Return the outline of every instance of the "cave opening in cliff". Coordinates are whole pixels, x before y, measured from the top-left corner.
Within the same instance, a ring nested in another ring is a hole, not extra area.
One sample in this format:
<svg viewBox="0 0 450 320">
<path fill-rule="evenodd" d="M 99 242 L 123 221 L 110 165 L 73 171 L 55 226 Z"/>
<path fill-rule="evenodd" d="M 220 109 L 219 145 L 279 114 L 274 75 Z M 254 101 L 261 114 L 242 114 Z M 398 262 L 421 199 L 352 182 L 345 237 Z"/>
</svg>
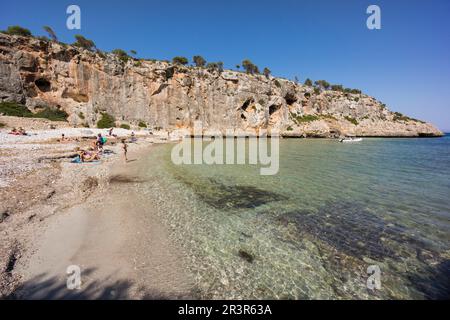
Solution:
<svg viewBox="0 0 450 320">
<path fill-rule="evenodd" d="M 298 100 L 296 96 L 295 95 L 291 93 L 287 93 L 285 97 L 286 102 L 288 105 L 292 105 L 294 103 Z"/>
<path fill-rule="evenodd" d="M 51 86 L 50 82 L 46 79 L 42 78 L 38 78 L 40 79 L 35 80 L 35 84 L 39 89 L 39 90 L 43 92 L 47 92 L 51 90 Z"/>
<path fill-rule="evenodd" d="M 167 80 L 171 79 L 174 75 L 175 73 L 175 69 L 174 67 L 170 67 L 165 70 L 165 75 Z"/>
<path fill-rule="evenodd" d="M 272 105 L 270 106 L 269 107 L 269 114 L 270 116 L 274 114 L 275 112 L 279 110 L 281 106 L 279 105 Z"/>
<path fill-rule="evenodd" d="M 250 105 L 250 104 L 254 102 L 254 99 L 252 98 L 248 99 L 243 103 L 243 105 L 241 107 L 242 112 L 243 111 L 247 111 L 247 109 Z"/>
</svg>

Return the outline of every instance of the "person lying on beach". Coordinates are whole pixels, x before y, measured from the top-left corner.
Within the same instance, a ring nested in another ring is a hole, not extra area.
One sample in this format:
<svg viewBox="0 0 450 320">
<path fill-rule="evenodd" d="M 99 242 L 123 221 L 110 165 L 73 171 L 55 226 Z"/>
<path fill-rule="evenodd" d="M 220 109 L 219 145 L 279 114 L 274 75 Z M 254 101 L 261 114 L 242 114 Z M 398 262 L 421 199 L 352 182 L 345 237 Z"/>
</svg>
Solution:
<svg viewBox="0 0 450 320">
<path fill-rule="evenodd" d="M 9 133 L 9 134 L 16 135 L 27 135 L 26 131 L 21 127 L 19 129 L 13 128 Z"/>
<path fill-rule="evenodd" d="M 100 160 L 100 156 L 99 156 L 98 152 L 90 152 L 88 151 L 82 150 L 78 152 L 81 162 L 91 162 L 96 160 Z"/>
<path fill-rule="evenodd" d="M 19 134 L 18 130 L 14 127 L 9 133 L 10 134 L 15 135 L 19 135 Z"/>
<path fill-rule="evenodd" d="M 64 133 L 62 134 L 60 139 L 57 139 L 58 142 L 65 143 L 70 143 L 72 141 L 78 142 L 80 141 L 78 137 L 66 137 Z"/>
<path fill-rule="evenodd" d="M 62 142 L 63 143 L 68 142 L 72 139 L 68 138 L 67 139 L 64 133 L 63 133 L 62 132 L 61 139 L 57 139 L 58 142 Z"/>
<path fill-rule="evenodd" d="M 124 153 L 124 157 L 126 162 L 128 161 L 127 156 L 127 145 L 125 139 L 122 139 L 122 146 Z"/>
</svg>

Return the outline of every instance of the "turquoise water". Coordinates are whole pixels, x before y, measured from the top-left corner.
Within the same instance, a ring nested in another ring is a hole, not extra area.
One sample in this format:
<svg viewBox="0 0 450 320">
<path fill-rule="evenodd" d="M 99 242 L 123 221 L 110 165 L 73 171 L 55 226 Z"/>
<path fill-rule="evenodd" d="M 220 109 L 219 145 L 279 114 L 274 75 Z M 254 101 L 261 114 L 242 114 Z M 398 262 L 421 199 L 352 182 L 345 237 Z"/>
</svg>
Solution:
<svg viewBox="0 0 450 320">
<path fill-rule="evenodd" d="M 198 296 L 202 298 L 311 299 L 437 299 L 450 297 L 450 136 L 431 139 L 364 139 L 361 143 L 342 144 L 332 140 L 286 139 L 280 142 L 280 170 L 276 176 L 263 176 L 259 174 L 259 165 L 176 165 L 171 162 L 170 153 L 173 145 L 155 146 L 145 161 L 140 174 L 148 178 L 146 182 L 139 186 L 143 201 L 148 201 L 151 210 L 157 212 L 170 229 L 173 240 L 183 247 L 187 257 L 186 264 L 196 281 Z M 373 264 L 380 268 L 381 289 L 367 288 L 367 268 Z"/>
</svg>

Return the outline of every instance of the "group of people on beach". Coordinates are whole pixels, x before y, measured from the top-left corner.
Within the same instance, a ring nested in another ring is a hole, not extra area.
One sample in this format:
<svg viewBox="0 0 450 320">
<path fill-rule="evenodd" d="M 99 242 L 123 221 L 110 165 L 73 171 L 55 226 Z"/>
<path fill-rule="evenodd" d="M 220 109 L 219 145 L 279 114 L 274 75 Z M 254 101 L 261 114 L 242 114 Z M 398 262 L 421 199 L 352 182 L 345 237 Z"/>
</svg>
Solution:
<svg viewBox="0 0 450 320">
<path fill-rule="evenodd" d="M 107 142 L 108 138 L 100 133 L 99 132 L 96 138 L 91 147 L 86 150 L 79 149 L 78 152 L 79 162 L 91 162 L 100 160 L 100 156 L 104 153 L 104 146 Z M 128 151 L 128 147 L 126 139 L 122 138 L 121 140 L 123 153 L 125 162 L 128 162 L 128 158 L 127 155 Z M 113 128 L 108 130 L 108 136 L 113 138 L 118 139 L 118 136 L 113 133 Z M 136 142 L 137 140 L 133 131 L 131 137 L 131 142 Z M 61 141 L 64 141 L 65 137 L 63 133 Z"/>
<path fill-rule="evenodd" d="M 122 145 L 123 155 L 126 163 L 128 160 L 128 147 L 127 142 L 125 138 L 120 138 L 113 132 L 114 128 L 110 128 L 107 132 L 107 136 L 103 136 L 100 132 L 96 137 L 91 146 L 86 149 L 77 148 L 78 157 L 72 160 L 74 163 L 81 162 L 91 162 L 100 160 L 100 156 L 104 153 L 104 145 L 107 143 L 108 137 L 116 140 L 120 139 Z M 29 135 L 24 128 L 20 127 L 18 129 L 14 127 L 8 134 L 21 136 L 25 136 Z M 58 141 L 64 143 L 74 140 L 69 138 L 62 132 L 61 137 Z M 132 131 L 130 141 L 131 143 L 135 143 L 137 139 L 134 132 Z M 76 143 L 77 142 L 81 141 L 77 138 L 75 138 Z"/>
</svg>

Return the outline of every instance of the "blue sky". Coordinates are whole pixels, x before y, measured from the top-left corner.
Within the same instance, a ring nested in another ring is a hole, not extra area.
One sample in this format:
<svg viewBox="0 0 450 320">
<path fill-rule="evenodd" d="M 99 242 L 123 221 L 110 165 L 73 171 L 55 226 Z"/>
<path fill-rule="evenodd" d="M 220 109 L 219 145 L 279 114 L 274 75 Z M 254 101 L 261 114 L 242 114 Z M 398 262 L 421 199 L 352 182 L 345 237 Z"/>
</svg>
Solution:
<svg viewBox="0 0 450 320">
<path fill-rule="evenodd" d="M 432 122 L 445 131 L 450 131 L 450 0 L 399 0 L 391 1 L 369 0 L 331 0 L 327 1 L 285 0 L 272 1 L 266 0 L 202 0 L 178 1 L 174 0 L 122 1 L 79 1 L 24 0 L 3 2 L 0 14 L 0 29 L 17 24 L 30 29 L 35 34 L 44 36 L 43 25 L 51 25 L 62 42 L 73 42 L 73 35 L 79 33 L 94 41 L 98 48 L 108 51 L 117 48 L 138 51 L 138 57 L 168 59 L 178 55 L 190 57 L 199 53 L 209 61 L 223 61 L 228 69 L 233 67 L 247 57 L 261 68 L 268 66 L 274 75 L 292 79 L 297 75 L 302 82 L 307 76 L 313 80 L 322 79 L 349 87 L 359 88 L 387 104 L 391 110 L 402 112 L 410 116 Z M 82 15 L 81 30 L 67 30 L 66 25 L 66 7 L 71 4 L 80 5 Z M 381 7 L 382 30 L 368 30 L 366 26 L 366 8 L 373 3 Z"/>
</svg>

